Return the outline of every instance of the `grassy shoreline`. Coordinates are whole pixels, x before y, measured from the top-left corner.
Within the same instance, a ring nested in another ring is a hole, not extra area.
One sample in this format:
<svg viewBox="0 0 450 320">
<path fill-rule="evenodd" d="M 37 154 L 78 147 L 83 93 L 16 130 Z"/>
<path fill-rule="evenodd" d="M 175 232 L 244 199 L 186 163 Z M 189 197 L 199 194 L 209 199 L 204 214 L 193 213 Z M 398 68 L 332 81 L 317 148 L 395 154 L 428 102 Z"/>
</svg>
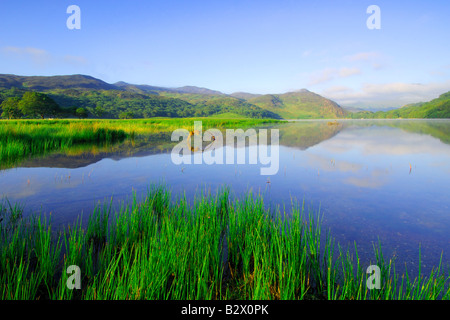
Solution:
<svg viewBox="0 0 450 320">
<path fill-rule="evenodd" d="M 109 144 L 124 140 L 128 135 L 122 130 L 112 129 L 99 126 L 94 123 L 53 121 L 25 121 L 2 121 L 0 124 L 0 158 L 1 168 L 12 166 L 20 160 L 28 157 L 40 155 L 57 150 L 64 151 L 74 146 L 88 143 L 93 144 Z"/>
<path fill-rule="evenodd" d="M 161 300 L 228 300 L 232 299 L 267 300 L 325 299 L 329 300 L 366 299 L 450 299 L 449 277 L 439 265 L 428 275 L 419 274 L 416 278 L 396 274 L 394 262 L 384 259 L 380 247 L 374 247 L 374 263 L 381 269 L 381 289 L 367 289 L 366 266 L 361 265 L 356 246 L 353 250 L 341 248 L 328 233 L 323 233 L 319 214 L 305 211 L 301 205 L 293 203 L 292 215 L 286 217 L 283 211 L 266 209 L 262 197 L 250 193 L 232 201 L 229 189 L 222 189 L 216 194 L 202 194 L 191 204 L 184 198 L 172 199 L 170 191 L 161 185 L 150 186 L 147 196 L 140 201 L 136 199 L 113 213 L 109 206 L 98 207 L 88 219 L 87 227 L 83 228 L 81 218 L 60 232 L 52 231 L 51 217 L 21 218 L 21 208 L 4 202 L 0 210 L 3 220 L 0 225 L 0 299 L 34 300 L 39 299 L 134 300 L 138 299 Z M 81 290 L 69 290 L 66 285 L 69 276 L 65 271 L 72 264 L 81 268 Z"/>
<path fill-rule="evenodd" d="M 83 144 L 106 145 L 122 141 L 128 137 L 133 138 L 137 135 L 149 135 L 164 132 L 169 132 L 181 128 L 192 130 L 196 119 L 202 121 L 205 128 L 218 127 L 247 127 L 274 123 L 278 123 L 281 121 L 268 119 L 263 120 L 251 119 L 232 119 L 188 118 L 184 119 L 170 118 L 153 118 L 151 119 L 116 120 L 4 120 L 0 121 L 0 169 L 10 167 L 27 157 L 46 154 L 55 151 L 66 151 L 75 146 Z"/>
</svg>

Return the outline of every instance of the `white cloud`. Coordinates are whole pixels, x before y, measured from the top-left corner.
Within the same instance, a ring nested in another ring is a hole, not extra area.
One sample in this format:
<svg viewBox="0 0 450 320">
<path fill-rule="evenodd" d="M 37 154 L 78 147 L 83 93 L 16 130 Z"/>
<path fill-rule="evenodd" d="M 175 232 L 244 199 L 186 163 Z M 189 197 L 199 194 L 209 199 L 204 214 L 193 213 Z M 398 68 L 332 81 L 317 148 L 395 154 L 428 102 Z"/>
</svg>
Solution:
<svg viewBox="0 0 450 320">
<path fill-rule="evenodd" d="M 346 68 L 344 67 L 339 70 L 338 74 L 340 78 L 345 78 L 353 75 L 357 75 L 361 73 L 361 70 L 358 68 Z"/>
<path fill-rule="evenodd" d="M 338 135 L 334 137 L 332 141 L 328 140 L 321 143 L 321 147 L 330 153 L 338 155 L 356 151 L 364 157 L 384 155 L 396 156 L 427 154 L 440 159 L 450 159 L 450 146 L 444 144 L 438 139 L 429 135 L 404 131 L 399 128 L 392 129 L 388 127 L 384 127 L 383 122 L 378 123 L 379 128 L 375 131 L 365 131 L 363 127 L 357 127 L 350 130 L 343 131 Z M 392 136 L 392 130 L 396 130 L 395 139 L 390 139 Z M 409 162 L 404 165 L 409 168 Z M 336 163 L 340 162 L 338 157 Z"/>
<path fill-rule="evenodd" d="M 359 61 L 370 61 L 375 59 L 379 59 L 381 56 L 381 54 L 377 52 L 360 52 L 355 54 L 344 57 L 344 60 L 352 62 Z"/>
<path fill-rule="evenodd" d="M 349 92 L 353 90 L 352 89 L 346 86 L 339 85 L 337 86 L 333 86 L 329 87 L 326 91 L 327 94 L 341 94 L 345 92 Z"/>
<path fill-rule="evenodd" d="M 386 65 L 387 57 L 382 54 L 378 52 L 359 52 L 354 54 L 350 55 L 344 57 L 343 60 L 348 62 L 357 63 L 360 65 L 365 65 L 369 64 L 371 65 L 373 69 L 378 70 L 382 69 Z"/>
<path fill-rule="evenodd" d="M 450 81 L 424 84 L 410 83 L 403 83 L 399 82 L 395 83 L 375 84 L 366 84 L 358 91 L 345 87 L 339 87 L 338 90 L 333 86 L 323 91 L 322 95 L 335 101 L 342 105 L 349 105 L 361 104 L 362 107 L 365 104 L 375 106 L 385 106 L 390 103 L 392 107 L 398 107 L 406 104 L 418 102 L 425 102 L 436 98 L 441 94 L 450 90 Z"/>
<path fill-rule="evenodd" d="M 88 62 L 87 61 L 84 57 L 80 56 L 65 55 L 63 59 L 66 63 L 77 65 L 84 65 Z"/>
<path fill-rule="evenodd" d="M 87 65 L 88 61 L 85 57 L 72 55 L 56 56 L 45 50 L 40 48 L 30 47 L 25 47 L 7 46 L 0 49 L 0 53 L 4 56 L 11 59 L 18 59 L 22 61 L 28 61 L 34 64 L 39 67 L 47 67 L 51 64 L 65 65 L 69 65 L 77 67 Z"/>
<path fill-rule="evenodd" d="M 309 85 L 315 85 L 330 81 L 336 79 L 342 78 L 346 78 L 351 76 L 361 74 L 361 70 L 355 67 L 351 68 L 343 67 L 339 69 L 333 68 L 328 68 L 317 72 L 310 75 L 310 80 Z"/>
<path fill-rule="evenodd" d="M 364 188 L 377 189 L 387 184 L 388 182 L 388 176 L 386 175 L 382 176 L 378 175 L 377 174 L 372 172 L 373 173 L 369 176 L 359 177 L 352 176 L 354 177 L 348 177 L 348 178 L 344 180 L 344 183 L 352 185 L 360 188 Z"/>
<path fill-rule="evenodd" d="M 29 47 L 20 47 L 8 46 L 2 48 L 1 52 L 6 55 L 11 56 L 18 58 L 31 60 L 34 63 L 38 65 L 44 65 L 48 63 L 51 59 L 51 55 L 45 50 L 39 48 Z"/>
</svg>

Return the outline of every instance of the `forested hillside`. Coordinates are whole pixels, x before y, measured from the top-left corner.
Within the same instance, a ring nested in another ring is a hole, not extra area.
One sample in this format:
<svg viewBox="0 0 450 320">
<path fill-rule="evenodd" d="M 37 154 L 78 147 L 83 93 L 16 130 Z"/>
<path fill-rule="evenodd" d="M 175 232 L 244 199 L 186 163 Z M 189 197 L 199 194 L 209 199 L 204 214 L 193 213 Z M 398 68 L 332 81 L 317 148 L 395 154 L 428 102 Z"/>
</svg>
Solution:
<svg viewBox="0 0 450 320">
<path fill-rule="evenodd" d="M 91 77 L 79 75 L 73 76 L 38 77 L 24 77 L 12 75 L 0 75 L 0 103 L 2 118 L 41 117 L 63 117 L 72 116 L 76 117 L 119 118 L 179 117 L 201 117 L 227 113 L 231 113 L 252 118 L 280 118 L 279 115 L 273 113 L 239 99 L 227 96 L 211 90 L 193 87 L 185 87 L 177 89 L 166 89 L 158 87 L 144 86 L 137 86 L 121 83 L 117 85 L 110 85 L 100 80 Z M 38 115 L 22 109 L 20 102 L 23 98 L 26 92 L 40 93 L 42 98 L 47 97 L 58 105 Z"/>
<path fill-rule="evenodd" d="M 450 118 L 450 91 L 441 95 L 437 98 L 431 101 L 427 102 L 417 103 L 405 106 L 401 108 L 392 110 L 385 112 L 380 111 L 376 112 L 365 111 L 353 113 L 351 116 L 352 118 L 383 119 L 410 118 L 420 119 L 435 118 Z"/>
</svg>

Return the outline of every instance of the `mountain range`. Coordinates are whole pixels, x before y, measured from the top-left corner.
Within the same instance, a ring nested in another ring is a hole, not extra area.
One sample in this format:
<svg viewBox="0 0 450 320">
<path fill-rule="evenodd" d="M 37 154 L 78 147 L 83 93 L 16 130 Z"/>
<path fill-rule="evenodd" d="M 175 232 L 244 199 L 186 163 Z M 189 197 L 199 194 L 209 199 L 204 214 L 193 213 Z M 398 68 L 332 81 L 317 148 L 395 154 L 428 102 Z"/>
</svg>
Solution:
<svg viewBox="0 0 450 320">
<path fill-rule="evenodd" d="M 232 115 L 243 117 L 263 118 L 298 119 L 374 118 L 420 117 L 424 118 L 437 117 L 450 117 L 450 92 L 442 95 L 433 101 L 406 106 L 402 108 L 387 111 L 371 112 L 358 109 L 348 110 L 331 100 L 305 89 L 279 94 L 255 94 L 243 92 L 228 94 L 215 90 L 193 86 L 188 86 L 173 88 L 154 86 L 143 84 L 132 84 L 121 81 L 111 84 L 96 78 L 86 75 L 36 76 L 23 76 L 8 74 L 0 74 L 0 103 L 5 99 L 11 96 L 20 96 L 27 91 L 35 91 L 44 93 L 51 97 L 63 108 L 85 108 L 91 116 L 116 118 L 125 113 L 137 118 L 159 116 L 178 117 Z"/>
<path fill-rule="evenodd" d="M 282 94 L 262 95 L 241 92 L 232 94 L 226 94 L 219 91 L 193 86 L 187 86 L 175 88 L 133 84 L 122 82 L 111 84 L 87 75 L 41 76 L 23 76 L 2 74 L 0 78 L 0 88 L 3 92 L 3 98 L 8 97 L 7 90 L 12 95 L 11 90 L 16 90 L 15 96 L 24 91 L 37 91 L 45 93 L 51 97 L 63 108 L 83 107 L 95 115 L 95 108 L 99 107 L 105 111 L 108 117 L 117 117 L 121 113 L 129 111 L 136 117 L 163 116 L 208 116 L 224 114 L 249 117 L 295 119 L 322 118 L 342 118 L 347 112 L 338 105 L 332 101 L 305 89 Z"/>
</svg>

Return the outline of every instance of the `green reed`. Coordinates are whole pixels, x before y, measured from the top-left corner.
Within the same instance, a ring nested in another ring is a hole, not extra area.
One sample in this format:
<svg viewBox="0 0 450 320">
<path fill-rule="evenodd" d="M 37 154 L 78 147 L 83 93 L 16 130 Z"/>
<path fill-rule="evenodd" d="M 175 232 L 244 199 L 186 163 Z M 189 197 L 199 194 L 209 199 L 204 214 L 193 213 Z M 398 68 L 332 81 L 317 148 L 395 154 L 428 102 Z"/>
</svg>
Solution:
<svg viewBox="0 0 450 320">
<path fill-rule="evenodd" d="M 123 140 L 127 137 L 134 139 L 136 135 L 148 136 L 152 134 L 163 133 L 169 133 L 177 129 L 183 128 L 189 130 L 194 130 L 194 121 L 202 121 L 203 129 L 214 128 L 245 128 L 282 122 L 280 120 L 266 119 L 222 119 L 200 118 L 154 118 L 150 119 L 116 120 L 73 120 L 0 120 L 0 170 L 13 166 L 19 161 L 25 158 L 57 151 L 69 152 L 75 147 L 88 144 L 99 145 L 107 145 Z"/>
<path fill-rule="evenodd" d="M 126 133 L 121 130 L 117 130 L 101 127 L 94 122 L 54 121 L 43 121 L 0 121 L 0 167 L 6 167 L 15 163 L 19 160 L 32 156 L 40 155 L 55 151 L 67 150 L 73 146 L 81 144 L 92 143 L 111 143 L 122 140 L 126 137 Z"/>
<path fill-rule="evenodd" d="M 305 212 L 304 206 L 293 203 L 291 210 L 267 207 L 261 196 L 250 193 L 238 198 L 225 188 L 214 194 L 206 191 L 190 202 L 183 195 L 173 200 L 170 191 L 163 186 L 152 185 L 141 200 L 135 194 L 130 202 L 123 203 L 120 208 L 113 209 L 112 203 L 100 206 L 88 217 L 85 225 L 81 217 L 61 230 L 51 230 L 51 220 L 44 217 L 22 218 L 20 206 L 14 206 L 5 201 L 1 204 L 0 255 L 0 299 L 104 299 L 201 300 L 251 299 L 284 300 L 309 299 L 345 300 L 388 299 L 450 299 L 449 274 L 444 272 L 441 264 L 427 276 L 419 269 L 419 276 L 412 278 L 407 272 L 401 276 L 396 273 L 394 261 L 383 257 L 380 244 L 374 247 L 374 263 L 381 269 L 381 289 L 370 289 L 365 285 L 369 275 L 359 257 L 357 247 L 344 249 L 334 241 L 329 232 L 322 232 L 320 213 Z M 73 264 L 81 269 L 81 289 L 69 290 L 66 284 L 69 276 L 66 271 Z"/>
</svg>

